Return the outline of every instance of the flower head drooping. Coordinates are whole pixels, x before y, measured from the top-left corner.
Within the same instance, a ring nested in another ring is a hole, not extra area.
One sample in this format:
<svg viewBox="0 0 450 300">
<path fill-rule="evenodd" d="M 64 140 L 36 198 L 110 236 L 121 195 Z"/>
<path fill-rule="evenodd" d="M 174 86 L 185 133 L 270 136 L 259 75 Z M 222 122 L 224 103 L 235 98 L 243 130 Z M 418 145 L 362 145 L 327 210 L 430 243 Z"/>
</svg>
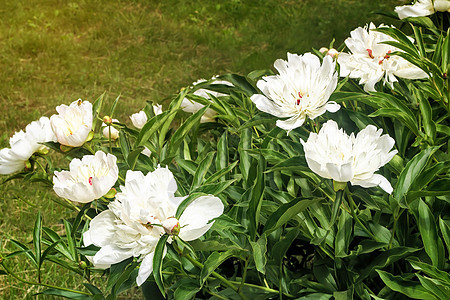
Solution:
<svg viewBox="0 0 450 300">
<path fill-rule="evenodd" d="M 91 221 L 89 229 L 83 236 L 85 245 L 93 244 L 101 248 L 91 260 L 96 267 L 107 268 L 111 265 L 130 257 L 138 257 L 142 260 L 137 279 L 137 284 L 141 285 L 152 272 L 154 250 L 161 236 L 166 232 L 173 236 L 177 236 L 186 241 L 190 241 L 198 238 L 208 231 L 212 224 L 211 220 L 220 216 L 223 212 L 224 207 L 220 199 L 213 196 L 202 196 L 192 201 L 186 208 L 179 219 L 174 218 L 179 205 L 185 198 L 175 196 L 177 185 L 172 173 L 166 168 L 160 167 L 146 175 L 139 171 L 127 171 L 125 185 L 120 187 L 121 191 L 116 196 L 116 200 L 108 205 L 109 209 L 99 214 Z"/>
<path fill-rule="evenodd" d="M 330 96 L 337 86 L 337 73 L 335 70 L 335 64 L 331 56 L 326 55 L 321 65 L 319 58 L 310 53 L 300 55 L 288 53 L 288 61 L 279 59 L 275 61 L 274 66 L 278 71 L 280 75 L 267 76 L 258 81 L 257 85 L 264 95 L 256 94 L 250 97 L 259 110 L 273 115 L 280 118 L 290 118 L 286 120 L 277 120 L 276 125 L 281 128 L 289 131 L 301 126 L 305 121 L 307 117 L 313 119 L 321 115 L 327 111 L 336 112 L 341 107 L 334 102 L 327 102 Z"/>
<path fill-rule="evenodd" d="M 52 129 L 56 136 L 59 143 L 66 146 L 75 147 L 83 146 L 92 128 L 93 117 L 92 106 L 91 102 L 79 100 L 72 102 L 69 106 L 65 105 L 61 105 L 56 107 L 58 114 L 51 116 L 50 120 Z"/>
<path fill-rule="evenodd" d="M 44 151 L 48 148 L 40 143 L 55 141 L 56 143 L 56 137 L 51 129 L 49 117 L 42 117 L 38 120 L 32 122 L 26 126 L 25 131 L 16 132 L 10 139 L 10 148 L 3 148 L 0 152 L 0 174 L 11 174 L 24 169 L 28 161 L 33 154 L 40 151 Z"/>
<path fill-rule="evenodd" d="M 204 105 L 190 99 L 184 98 L 181 104 L 181 109 L 186 112 L 193 113 L 197 112 L 204 107 Z M 215 97 L 226 96 L 226 94 L 206 89 L 199 89 L 193 92 L 194 95 L 202 97 L 206 99 L 210 99 L 210 95 Z M 209 108 L 205 112 L 201 118 L 200 123 L 215 122 L 214 118 L 217 112 Z M 233 86 L 233 84 L 227 81 L 221 80 L 217 80 L 215 75 L 211 78 L 212 84 L 220 84 L 229 86 Z M 207 81 L 207 80 L 203 79 L 199 79 L 199 80 L 193 83 L 194 86 Z"/>
<path fill-rule="evenodd" d="M 377 130 L 375 126 L 369 125 L 358 133 L 355 138 L 353 133 L 349 136 L 341 129 L 339 129 L 336 122 L 330 120 L 323 125 L 318 134 L 311 132 L 307 142 L 301 141 L 303 145 L 307 162 L 310 169 L 314 172 L 322 177 L 333 180 L 337 182 L 349 182 L 353 185 L 359 185 L 366 188 L 369 187 L 379 186 L 388 193 L 392 192 L 392 187 L 388 180 L 381 175 L 374 173 L 381 167 L 388 163 L 397 152 L 397 150 L 391 150 L 395 142 L 388 134 L 382 135 L 382 129 Z"/>
<path fill-rule="evenodd" d="M 56 171 L 53 180 L 54 185 L 53 188 L 58 196 L 77 202 L 87 203 L 106 195 L 114 185 L 118 177 L 118 167 L 116 163 L 117 158 L 111 154 L 106 154 L 102 151 L 98 151 L 93 155 L 86 155 L 81 160 L 76 158 L 72 160 L 69 166 L 70 171 Z"/>
<path fill-rule="evenodd" d="M 420 17 L 427 16 L 431 15 L 435 13 L 435 11 L 450 12 L 450 0 L 418 0 L 412 5 L 396 6 L 395 11 L 398 15 L 400 19 L 411 17 Z"/>
<path fill-rule="evenodd" d="M 364 28 L 359 27 L 351 32 L 351 37 L 346 39 L 345 42 L 351 53 L 340 53 L 338 57 L 338 62 L 340 66 L 340 76 L 360 79 L 360 84 L 364 84 L 364 91 L 375 91 L 375 84 L 384 77 L 384 83 L 393 88 L 393 83 L 398 81 L 396 77 L 411 79 L 420 79 L 428 77 L 426 73 L 422 70 L 401 57 L 396 55 L 389 55 L 393 52 L 401 50 L 393 46 L 381 43 L 387 41 L 394 41 L 394 39 L 383 33 L 375 31 L 376 27 L 372 22 Z M 378 28 L 387 26 L 381 25 Z"/>
</svg>

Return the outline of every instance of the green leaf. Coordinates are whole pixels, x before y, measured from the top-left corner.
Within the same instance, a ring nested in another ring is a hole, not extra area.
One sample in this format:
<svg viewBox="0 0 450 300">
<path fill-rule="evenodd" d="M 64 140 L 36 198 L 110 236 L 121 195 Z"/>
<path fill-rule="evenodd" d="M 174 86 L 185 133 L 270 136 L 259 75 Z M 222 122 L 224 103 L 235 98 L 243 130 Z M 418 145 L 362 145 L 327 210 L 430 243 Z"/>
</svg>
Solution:
<svg viewBox="0 0 450 300">
<path fill-rule="evenodd" d="M 223 192 L 225 190 L 237 180 L 235 179 L 231 179 L 233 180 L 228 180 L 223 182 L 217 183 L 205 184 L 199 187 L 190 193 L 199 193 L 216 195 L 216 196 Z"/>
<path fill-rule="evenodd" d="M 421 190 L 438 175 L 449 170 L 450 168 L 450 161 L 443 161 L 435 164 L 425 170 L 418 176 L 411 188 L 412 191 L 419 191 Z"/>
<path fill-rule="evenodd" d="M 72 226 L 67 220 L 63 220 L 64 225 L 65 229 L 67 242 L 68 244 L 68 249 L 71 255 L 71 259 L 76 262 L 78 262 L 76 248 L 76 242 L 73 238 L 72 231 Z"/>
<path fill-rule="evenodd" d="M 28 247 L 21 243 L 15 240 L 11 239 L 11 243 L 14 244 L 17 248 L 21 249 L 26 256 L 38 267 L 38 264 L 35 255 Z"/>
<path fill-rule="evenodd" d="M 293 171 L 298 173 L 301 172 L 311 172 L 311 168 L 307 167 L 305 158 L 302 154 L 301 156 L 295 156 L 277 164 L 271 168 L 270 167 L 269 172 L 278 171 Z"/>
<path fill-rule="evenodd" d="M 358 283 L 371 275 L 373 271 L 377 269 L 381 269 L 392 264 L 397 261 L 404 258 L 417 251 L 418 249 L 406 247 L 396 247 L 385 251 L 380 254 L 374 258 L 371 258 L 371 260 L 365 268 L 358 272 L 359 276 L 357 280 Z"/>
<path fill-rule="evenodd" d="M 193 181 L 190 190 L 193 191 L 203 183 L 205 176 L 206 176 L 213 161 L 215 153 L 213 152 L 209 152 L 206 156 L 199 164 L 194 175 Z"/>
<path fill-rule="evenodd" d="M 103 295 L 100 289 L 93 285 L 88 283 L 83 283 L 83 284 L 92 294 L 93 295 Z M 100 299 L 102 299 L 101 297 Z"/>
<path fill-rule="evenodd" d="M 396 47 L 397 47 L 412 55 L 419 57 L 418 54 L 418 50 L 415 46 L 411 41 L 409 37 L 404 34 L 403 32 L 396 28 L 390 27 L 383 27 L 375 29 L 375 31 L 381 32 L 385 34 L 390 36 L 400 42 Z M 387 44 L 389 43 L 387 42 L 382 42 Z"/>
<path fill-rule="evenodd" d="M 81 223 L 83 217 L 84 217 L 86 210 L 90 209 L 91 203 L 85 203 L 78 213 L 74 221 L 73 220 L 72 231 L 72 238 L 74 239 L 76 238 L 76 234 Z"/>
<path fill-rule="evenodd" d="M 139 146 L 134 150 L 130 152 L 126 159 L 126 161 L 130 169 L 130 170 L 134 170 L 136 164 L 139 157 L 139 156 L 144 148 L 143 146 Z"/>
<path fill-rule="evenodd" d="M 442 48 L 442 63 L 441 65 L 443 72 L 447 72 L 448 70 L 449 57 L 450 47 L 450 41 L 449 43 L 450 37 L 450 31 L 448 28 L 447 30 L 447 34 L 443 41 Z"/>
<path fill-rule="evenodd" d="M 216 172 L 209 177 L 204 181 L 204 184 L 212 183 L 218 180 L 226 181 L 225 180 L 226 174 L 227 174 L 233 170 L 235 166 L 240 162 L 238 161 L 236 161 L 228 166 L 222 167 Z"/>
<path fill-rule="evenodd" d="M 175 218 L 179 219 L 187 206 L 193 201 L 199 197 L 205 195 L 204 193 L 200 193 L 192 192 L 179 204 L 175 215 Z"/>
<path fill-rule="evenodd" d="M 187 300 L 192 299 L 197 293 L 201 288 L 196 281 L 190 278 L 183 278 L 178 282 L 178 286 L 176 289 L 174 293 L 174 299 Z"/>
<path fill-rule="evenodd" d="M 239 167 L 243 176 L 243 181 L 248 185 L 247 180 L 249 173 L 252 160 L 250 154 L 245 150 L 247 150 L 251 149 L 252 139 L 252 130 L 251 128 L 247 128 L 243 130 L 242 129 L 240 136 L 240 140 L 238 149 L 239 153 L 240 159 Z"/>
<path fill-rule="evenodd" d="M 144 145 L 156 131 L 166 124 L 166 123 L 170 117 L 176 114 L 176 111 L 166 111 L 161 114 L 154 117 L 147 121 L 147 122 L 140 131 L 135 143 L 135 147 L 144 146 Z"/>
<path fill-rule="evenodd" d="M 210 254 L 204 263 L 204 265 L 201 271 L 199 280 L 200 284 L 201 288 L 207 279 L 211 274 L 213 272 L 225 261 L 230 258 L 234 256 L 236 252 L 231 250 L 229 250 L 225 252 L 216 252 L 216 251 Z"/>
<path fill-rule="evenodd" d="M 267 238 L 266 234 L 262 234 L 258 241 L 254 242 L 250 240 L 250 244 L 252 248 L 253 252 L 252 256 L 254 260 L 256 268 L 260 273 L 265 274 L 266 271 L 265 266 L 267 262 L 267 258 L 266 254 L 267 250 Z"/>
<path fill-rule="evenodd" d="M 412 259 L 407 259 L 407 260 L 415 270 L 421 271 L 427 275 L 431 277 L 435 278 L 448 283 L 450 287 L 450 276 L 447 272 L 439 270 L 439 269 L 433 266 L 420 261 L 415 258 L 410 258 Z"/>
<path fill-rule="evenodd" d="M 332 229 L 331 228 L 334 224 L 336 220 L 342 203 L 344 191 L 343 189 L 339 189 L 338 191 L 335 187 L 335 190 L 337 190 L 336 195 L 335 199 L 332 204 L 332 210 L 331 208 L 332 213 L 331 218 L 328 229 Z M 338 184 L 346 186 L 347 184 L 348 183 L 339 182 Z M 335 180 L 334 182 L 333 180 L 333 186 L 337 185 Z"/>
<path fill-rule="evenodd" d="M 275 245 L 270 249 L 270 253 L 273 258 L 274 258 L 277 265 L 280 265 L 283 261 L 283 259 L 286 254 L 288 250 L 299 234 L 300 232 L 299 227 L 294 227 L 296 228 L 292 228 L 286 229 L 286 235 L 281 237 L 281 239 L 275 243 Z"/>
<path fill-rule="evenodd" d="M 448 282 L 446 283 L 441 281 L 437 279 L 434 279 L 422 276 L 420 274 L 416 274 L 423 287 L 424 287 L 431 293 L 437 296 L 438 299 L 445 299 L 449 297 L 450 293 L 450 286 Z"/>
<path fill-rule="evenodd" d="M 430 104 L 427 99 L 425 97 L 421 98 L 419 103 L 422 116 L 423 119 L 422 122 L 426 135 L 430 138 L 431 144 L 433 144 L 436 137 L 436 124 L 433 120 L 432 109 Z"/>
<path fill-rule="evenodd" d="M 217 144 L 217 148 L 216 165 L 216 170 L 221 170 L 229 166 L 229 159 L 228 138 L 228 131 L 224 131 L 224 132 L 219 140 Z M 221 177 L 221 181 L 228 179 L 228 176 L 224 175 L 226 176 Z"/>
<path fill-rule="evenodd" d="M 417 44 L 420 55 L 426 57 L 426 53 L 423 40 L 422 29 L 414 26 L 411 24 L 410 24 L 414 32 L 415 40 Z"/>
<path fill-rule="evenodd" d="M 111 290 L 120 280 L 123 275 L 127 273 L 126 270 L 129 265 L 133 262 L 133 258 L 128 258 L 118 263 L 111 265 L 110 270 L 110 275 L 108 276 L 107 287 L 106 285 L 106 290 Z"/>
<path fill-rule="evenodd" d="M 129 142 L 127 134 L 123 131 L 119 134 L 119 138 L 118 139 L 122 154 L 125 160 L 126 159 L 127 159 L 131 149 L 130 142 Z"/>
<path fill-rule="evenodd" d="M 183 89 L 177 96 L 170 104 L 169 109 L 170 112 L 168 116 L 164 120 L 160 129 L 160 131 L 158 139 L 159 147 L 162 148 L 166 137 L 166 135 L 170 128 L 171 124 L 180 108 L 183 100 L 185 98 L 189 91 L 189 89 Z"/>
<path fill-rule="evenodd" d="M 71 260 L 72 260 L 72 255 L 69 250 L 67 245 L 63 242 L 61 238 L 56 232 L 49 228 L 45 227 L 43 227 L 43 231 L 50 239 L 52 243 L 53 243 L 60 240 L 62 241 L 56 245 L 55 249 L 62 254 L 67 258 Z"/>
<path fill-rule="evenodd" d="M 198 167 L 197 163 L 194 162 L 190 160 L 186 160 L 179 157 L 176 157 L 175 160 L 178 165 L 184 170 L 188 172 L 189 174 L 194 175 Z"/>
<path fill-rule="evenodd" d="M 341 210 L 341 214 L 339 218 L 338 224 L 338 228 L 334 242 L 335 242 L 335 257 L 346 257 L 347 255 L 352 235 L 352 231 L 353 225 L 352 219 L 349 213 L 348 214 L 345 210 Z"/>
<path fill-rule="evenodd" d="M 42 264 L 45 260 L 47 256 L 61 241 L 60 240 L 55 242 L 45 249 L 43 253 L 42 254 L 41 259 L 39 263 L 39 269 L 42 265 Z"/>
<path fill-rule="evenodd" d="M 438 299 L 434 295 L 428 292 L 422 285 L 417 282 L 405 279 L 401 276 L 395 276 L 387 272 L 380 270 L 376 270 L 384 283 L 391 289 L 398 292 L 403 294 L 411 298 L 418 299 L 431 299 L 429 300 Z"/>
<path fill-rule="evenodd" d="M 70 299 L 83 300 L 90 300 L 91 298 L 84 292 L 79 292 L 79 293 L 71 291 L 61 290 L 54 288 L 50 288 L 52 289 L 47 289 L 42 292 L 35 294 L 36 295 L 47 295 L 58 296 Z"/>
<path fill-rule="evenodd" d="M 266 165 L 264 157 L 259 157 L 258 164 L 256 172 L 256 179 L 249 196 L 249 204 L 247 214 L 249 221 L 249 225 L 248 227 L 251 239 L 254 240 L 256 236 L 256 232 L 259 225 L 260 213 L 265 186 L 265 178 L 264 173 Z"/>
<path fill-rule="evenodd" d="M 439 224 L 441 232 L 445 242 L 447 248 L 447 252 L 449 255 L 449 260 L 450 258 L 450 225 L 448 221 L 443 219 L 439 217 Z"/>
<path fill-rule="evenodd" d="M 419 26 L 424 27 L 432 31 L 434 34 L 439 35 L 439 31 L 438 30 L 431 19 L 428 17 L 407 17 L 409 18 L 405 18 L 401 21 L 405 22 L 409 22 L 415 24 Z"/>
<path fill-rule="evenodd" d="M 437 151 L 439 147 L 429 147 L 416 155 L 407 163 L 404 169 L 399 176 L 396 187 L 395 187 L 393 192 L 393 196 L 399 203 L 403 197 L 407 194 L 413 184 L 425 168 L 432 154 Z"/>
<path fill-rule="evenodd" d="M 163 282 L 162 273 L 162 264 L 165 252 L 166 243 L 168 238 L 169 238 L 169 235 L 165 234 L 161 236 L 155 248 L 153 260 L 153 275 L 156 283 L 162 294 L 165 295 L 165 291 Z"/>
<path fill-rule="evenodd" d="M 111 107 L 110 116 L 112 118 L 114 114 L 116 106 L 117 106 L 119 100 L 121 95 L 119 94 L 114 101 Z"/>
<path fill-rule="evenodd" d="M 206 106 L 201 109 L 189 117 L 175 132 L 172 136 L 169 143 L 169 157 L 174 156 L 178 150 L 179 147 L 183 141 L 184 138 L 194 126 L 198 126 L 201 118 L 206 110 L 210 106 Z"/>
<path fill-rule="evenodd" d="M 41 260 L 41 247 L 42 227 L 42 219 L 41 214 L 42 213 L 38 212 L 35 223 L 33 231 L 33 243 L 35 256 L 37 265 L 39 270 L 42 263 Z"/>
<path fill-rule="evenodd" d="M 284 225 L 288 222 L 293 219 L 293 217 L 297 215 L 301 212 L 315 203 L 321 201 L 321 199 L 312 199 L 297 198 L 287 203 L 283 204 L 273 213 L 269 216 L 265 224 L 264 229 L 264 233 L 268 234 L 279 228 Z"/>
<path fill-rule="evenodd" d="M 106 93 L 106 91 L 105 91 L 94 101 L 93 106 L 93 120 L 92 129 L 94 132 L 96 128 L 96 124 L 100 121 L 96 118 L 98 117 L 103 105 L 103 100 Z"/>
<path fill-rule="evenodd" d="M 424 245 L 425 251 L 431 259 L 433 266 L 438 267 L 443 267 L 444 261 L 444 257 L 445 253 L 442 241 L 438 235 L 437 225 L 435 221 L 434 217 L 430 209 L 426 203 L 421 199 L 419 199 L 418 212 L 418 218 L 419 216 L 418 225 L 420 234 Z"/>
</svg>

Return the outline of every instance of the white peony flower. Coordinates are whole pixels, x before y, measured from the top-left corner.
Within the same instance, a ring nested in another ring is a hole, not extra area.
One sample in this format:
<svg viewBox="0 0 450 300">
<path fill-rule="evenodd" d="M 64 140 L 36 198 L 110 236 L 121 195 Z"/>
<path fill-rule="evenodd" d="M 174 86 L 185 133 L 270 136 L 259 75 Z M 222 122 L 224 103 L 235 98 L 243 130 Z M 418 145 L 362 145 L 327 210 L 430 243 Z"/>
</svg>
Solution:
<svg viewBox="0 0 450 300">
<path fill-rule="evenodd" d="M 51 128 L 49 118 L 45 117 L 42 117 L 38 120 L 32 122 L 26 126 L 25 131 L 16 132 L 10 139 L 10 148 L 3 148 L 0 152 L 0 174 L 11 174 L 24 169 L 26 163 L 35 152 L 44 151 L 48 148 L 40 143 L 42 143 L 51 141 L 56 142 L 56 138 Z"/>
<path fill-rule="evenodd" d="M 205 106 L 195 101 L 184 98 L 181 104 L 181 109 L 186 112 L 193 113 L 197 112 Z M 210 99 L 210 95 L 215 97 L 226 96 L 226 94 L 206 89 L 199 89 L 193 92 L 194 95 L 202 97 L 206 99 Z M 214 118 L 217 112 L 209 108 L 205 112 L 201 118 L 200 123 L 214 122 L 215 120 Z M 211 78 L 214 84 L 221 84 L 229 86 L 233 86 L 233 84 L 227 81 L 220 80 L 216 80 L 216 75 Z M 192 84 L 194 85 L 208 81 L 204 79 L 200 79 Z"/>
<path fill-rule="evenodd" d="M 107 124 L 103 122 L 102 125 L 102 132 L 103 136 L 107 139 L 109 139 L 110 135 L 112 140 L 116 140 L 119 136 L 119 130 L 112 126 L 108 126 Z M 112 119 L 111 122 L 115 122 L 117 123 L 120 122 L 116 119 Z"/>
<path fill-rule="evenodd" d="M 152 272 L 152 267 L 154 251 L 160 237 L 165 231 L 163 224 L 167 227 L 171 226 L 170 233 L 178 233 L 179 237 L 187 241 L 196 239 L 203 235 L 212 225 L 211 220 L 221 215 L 224 208 L 220 199 L 213 196 L 203 196 L 196 199 L 188 205 L 177 223 L 174 219 L 178 206 L 185 197 L 174 197 L 177 187 L 176 182 L 171 172 L 166 168 L 160 167 L 144 176 L 140 171 L 127 171 L 125 185 L 120 187 L 121 191 L 116 196 L 116 200 L 109 205 L 109 210 L 104 211 L 98 215 L 91 221 L 89 229 L 83 236 L 85 246 L 93 244 L 101 248 L 91 260 L 96 267 L 104 268 L 130 257 L 138 257 L 142 260 L 137 279 L 137 284 L 141 285 Z M 173 230 L 179 222 L 178 230 Z"/>
<path fill-rule="evenodd" d="M 394 41 L 394 39 L 387 35 L 373 30 L 377 28 L 372 22 L 364 28 L 359 27 L 351 32 L 351 37 L 346 39 L 345 42 L 351 53 L 340 53 L 338 57 L 338 62 L 340 65 L 340 77 L 360 78 L 360 84 L 364 84 L 364 91 L 375 91 L 375 84 L 383 78 L 385 84 L 387 83 L 392 89 L 394 82 L 398 81 L 396 77 L 411 79 L 420 79 L 428 77 L 426 73 L 422 70 L 401 57 L 396 55 L 391 56 L 390 53 L 401 50 L 395 47 L 381 43 L 387 41 Z M 378 27 L 386 27 L 383 24 Z"/>
<path fill-rule="evenodd" d="M 301 126 L 305 121 L 307 117 L 313 119 L 321 115 L 327 111 L 336 112 L 341 107 L 334 102 L 327 102 L 337 85 L 337 72 L 335 72 L 335 64 L 330 56 L 325 56 L 321 65 L 318 57 L 310 53 L 300 55 L 288 53 L 288 61 L 280 59 L 275 61 L 274 66 L 278 71 L 280 75 L 267 76 L 258 81 L 257 85 L 264 95 L 258 94 L 253 95 L 251 99 L 256 105 L 259 110 L 273 115 L 280 118 L 290 118 L 286 120 L 277 120 L 276 125 L 281 128 L 289 131 Z"/>
<path fill-rule="evenodd" d="M 163 105 L 158 104 L 156 105 L 151 106 L 153 107 L 153 110 L 155 115 L 159 115 L 163 113 L 162 106 Z"/>
<path fill-rule="evenodd" d="M 450 0 L 418 0 L 412 5 L 396 6 L 395 11 L 398 15 L 401 20 L 408 17 L 417 17 L 428 16 L 435 13 L 435 11 L 450 12 Z M 434 1 L 434 6 L 433 4 Z"/>
<path fill-rule="evenodd" d="M 114 185 L 117 180 L 119 171 L 116 162 L 117 158 L 111 154 L 106 154 L 102 151 L 98 151 L 93 155 L 86 155 L 81 160 L 76 158 L 71 161 L 69 167 L 69 171 L 55 171 L 53 179 L 53 188 L 58 196 L 77 202 L 84 203 L 88 203 L 105 195 Z"/>
<path fill-rule="evenodd" d="M 92 128 L 93 115 L 92 108 L 92 103 L 80 99 L 71 103 L 70 106 L 62 105 L 56 107 L 58 114 L 53 115 L 50 119 L 52 128 L 60 144 L 72 147 L 78 147 L 83 145 L 87 138 Z"/>
<path fill-rule="evenodd" d="M 365 188 L 370 187 L 379 186 L 385 191 L 390 194 L 393 190 L 391 185 L 387 179 L 381 175 L 374 173 L 381 167 L 388 163 L 397 152 L 397 150 L 390 151 L 395 142 L 388 134 L 382 135 L 382 129 L 377 130 L 375 126 L 369 125 L 358 133 L 355 138 L 353 133 L 349 136 L 341 129 L 339 129 L 336 122 L 330 120 L 323 125 L 318 134 L 311 132 L 307 142 L 301 141 L 303 145 L 307 162 L 310 169 L 317 174 L 324 178 L 331 179 L 337 182 L 349 182 L 353 185 L 359 185 Z"/>
<path fill-rule="evenodd" d="M 148 119 L 148 118 L 145 112 L 144 111 L 140 111 L 137 113 L 135 113 L 130 116 L 133 126 L 134 126 L 139 129 L 142 129 L 145 124 L 147 123 Z"/>
</svg>

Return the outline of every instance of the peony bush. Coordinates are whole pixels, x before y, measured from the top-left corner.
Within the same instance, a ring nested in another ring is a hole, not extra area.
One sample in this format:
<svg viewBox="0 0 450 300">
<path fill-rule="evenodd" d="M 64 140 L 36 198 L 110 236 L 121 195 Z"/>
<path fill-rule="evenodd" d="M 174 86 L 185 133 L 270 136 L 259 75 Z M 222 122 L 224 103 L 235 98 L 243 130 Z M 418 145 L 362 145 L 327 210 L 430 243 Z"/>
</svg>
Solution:
<svg viewBox="0 0 450 300">
<path fill-rule="evenodd" d="M 166 109 L 150 103 L 123 122 L 112 118 L 119 101 L 117 97 L 107 114 L 103 108 L 104 94 L 93 102 L 79 100 L 56 108 L 57 114 L 34 121 L 11 138 L 10 147 L 0 150 L 0 174 L 9 175 L 4 181 L 22 179 L 34 184 L 46 184 L 73 209 L 73 220 L 64 220 L 65 232 L 55 232 L 40 213 L 36 217 L 32 242 L 8 240 L 18 250 L 11 252 L 2 249 L 0 259 L 2 274 L 26 281 L 11 269 L 12 257 L 28 260 L 37 280 L 25 282 L 40 287 L 39 295 L 51 295 L 74 299 L 114 299 L 128 289 L 138 286 L 146 299 L 448 299 L 450 294 L 450 154 L 449 81 L 448 76 L 450 49 L 448 1 L 419 1 L 395 9 L 403 24 L 401 30 L 392 26 L 370 24 L 355 29 L 341 47 L 298 54 L 287 53 L 287 60 L 279 59 L 274 62 L 275 72 L 257 70 L 244 77 L 233 73 L 197 81 L 190 87 L 182 89 Z M 80 284 L 68 282 L 66 286 L 53 286 L 42 280 L 43 265 L 55 264 L 78 275 Z M 56 166 L 53 160 L 57 156 L 65 157 L 71 163 Z"/>
</svg>

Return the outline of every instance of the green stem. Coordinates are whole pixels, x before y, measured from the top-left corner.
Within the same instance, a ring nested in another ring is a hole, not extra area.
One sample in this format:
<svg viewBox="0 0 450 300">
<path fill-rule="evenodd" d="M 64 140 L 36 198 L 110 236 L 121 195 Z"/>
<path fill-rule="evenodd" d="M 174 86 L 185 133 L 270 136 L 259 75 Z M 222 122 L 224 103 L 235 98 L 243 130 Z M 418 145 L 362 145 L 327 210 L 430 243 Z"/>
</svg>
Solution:
<svg viewBox="0 0 450 300">
<path fill-rule="evenodd" d="M 377 239 L 365 226 L 359 219 L 356 214 L 355 211 L 357 208 L 355 203 L 350 193 L 347 186 L 345 190 L 350 203 L 351 208 L 350 211 L 353 218 L 360 226 L 373 240 L 377 241 Z"/>
<path fill-rule="evenodd" d="M 43 286 L 48 288 L 52 288 L 65 291 L 71 292 L 79 294 L 86 295 L 90 296 L 91 294 L 85 292 L 69 289 L 57 286 L 55 286 L 43 283 L 35 282 L 28 281 L 18 276 L 14 273 L 2 262 L 0 263 L 7 273 L 18 280 L 26 284 L 39 286 Z"/>
<path fill-rule="evenodd" d="M 266 292 L 279 294 L 279 291 L 274 289 L 249 283 L 244 283 L 243 286 L 258 289 Z M 188 276 L 189 277 L 195 279 L 199 277 L 195 275 L 178 273 L 167 271 L 162 271 L 163 274 L 172 275 Z M 238 281 L 228 280 L 230 283 L 238 285 L 242 283 Z M 287 293 L 283 292 L 284 295 L 290 297 L 295 297 Z"/>
<path fill-rule="evenodd" d="M 388 246 L 388 249 L 391 249 L 395 234 L 398 220 L 399 218 L 402 214 L 404 210 L 405 209 L 399 209 L 399 207 L 398 207 L 394 214 L 394 220 L 393 227 L 390 239 Z"/>
<path fill-rule="evenodd" d="M 95 155 L 95 153 L 93 149 L 86 143 L 84 143 L 83 147 L 91 153 L 91 154 Z"/>
<path fill-rule="evenodd" d="M 231 282 L 221 275 L 214 271 L 210 274 L 212 275 L 216 278 L 220 280 L 225 285 L 229 287 L 235 291 L 242 299 L 247 300 L 249 299 Z M 204 265 L 193 258 L 188 254 L 181 254 L 186 258 L 193 264 L 201 269 L 203 269 Z"/>
<path fill-rule="evenodd" d="M 247 274 L 247 270 L 249 261 L 249 257 L 247 257 L 247 260 L 246 258 L 243 270 L 243 273 L 240 285 L 238 289 L 238 291 L 241 291 L 243 286 L 244 286 Z"/>
</svg>

